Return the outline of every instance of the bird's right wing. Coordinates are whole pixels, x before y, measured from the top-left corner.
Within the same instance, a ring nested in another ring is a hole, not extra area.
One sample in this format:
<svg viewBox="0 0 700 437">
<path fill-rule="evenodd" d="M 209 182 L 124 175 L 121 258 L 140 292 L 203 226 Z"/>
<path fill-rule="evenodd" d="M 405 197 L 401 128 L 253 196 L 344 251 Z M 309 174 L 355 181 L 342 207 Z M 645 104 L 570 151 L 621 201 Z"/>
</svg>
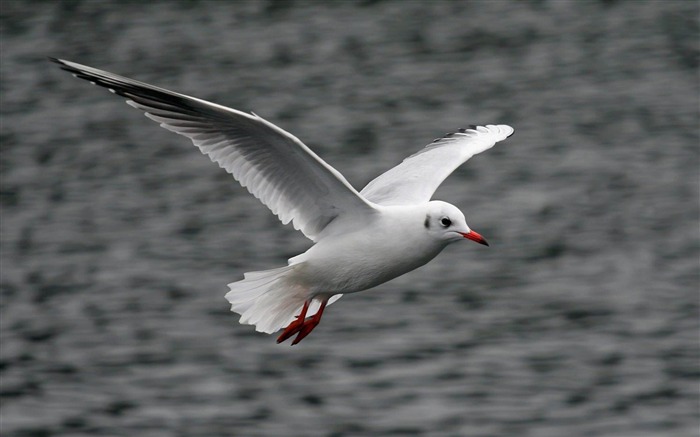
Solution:
<svg viewBox="0 0 700 437">
<path fill-rule="evenodd" d="M 347 218 L 349 223 L 368 217 L 376 211 L 373 205 L 362 197 L 339 172 L 324 161 L 293 135 L 256 115 L 246 113 L 73 62 L 50 58 L 65 70 L 128 99 L 130 105 L 145 112 L 146 116 L 173 132 L 188 137 L 200 150 L 229 173 L 276 214 L 285 225 L 292 221 L 295 228 L 314 241 L 328 224 L 338 218 Z"/>
<path fill-rule="evenodd" d="M 488 125 L 484 126 L 473 126 L 468 129 L 461 129 L 457 132 L 451 133 L 437 139 L 420 151 L 406 158 L 402 163 L 382 174 L 370 182 L 361 192 L 365 198 L 377 204 L 384 205 L 404 205 L 419 204 L 428 202 L 439 185 L 458 167 L 474 155 L 493 147 L 495 143 L 504 140 L 514 133 L 514 129 L 507 125 Z"/>
</svg>

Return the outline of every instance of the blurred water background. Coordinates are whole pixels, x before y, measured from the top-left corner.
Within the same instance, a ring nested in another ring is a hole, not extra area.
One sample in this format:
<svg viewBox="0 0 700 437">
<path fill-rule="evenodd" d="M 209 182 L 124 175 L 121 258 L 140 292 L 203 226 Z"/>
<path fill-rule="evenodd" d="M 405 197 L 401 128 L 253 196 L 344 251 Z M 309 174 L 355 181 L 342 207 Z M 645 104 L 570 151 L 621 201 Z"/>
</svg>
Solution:
<svg viewBox="0 0 700 437">
<path fill-rule="evenodd" d="M 3 0 L 1 7 L 1 219 L 0 389 L 2 436 L 15 436 L 694 436 L 698 436 L 700 244 L 699 240 L 698 5 L 697 1 L 595 1 L 125 2 L 85 1 L 26 2 Z M 46 56 L 62 57 L 264 116 L 298 136 L 358 187 L 437 137 L 472 123 L 508 123 L 516 128 L 515 136 L 460 168 L 435 195 L 464 209 L 470 224 L 492 243 L 490 249 L 474 244 L 453 245 L 427 266 L 367 293 L 347 296 L 329 309 L 320 327 L 294 349 L 237 322 L 223 297 L 227 283 L 242 278 L 243 272 L 280 266 L 310 245 L 302 235 L 280 224 L 272 214 L 186 140 L 162 129 L 107 92 L 75 79 L 46 61 Z"/>
</svg>

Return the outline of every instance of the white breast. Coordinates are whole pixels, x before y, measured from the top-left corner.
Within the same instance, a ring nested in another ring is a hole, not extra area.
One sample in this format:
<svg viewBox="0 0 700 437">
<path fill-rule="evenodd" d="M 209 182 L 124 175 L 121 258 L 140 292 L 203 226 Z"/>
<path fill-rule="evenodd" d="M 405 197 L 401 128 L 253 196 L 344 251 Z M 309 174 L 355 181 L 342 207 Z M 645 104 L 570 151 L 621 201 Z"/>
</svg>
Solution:
<svg viewBox="0 0 700 437">
<path fill-rule="evenodd" d="M 320 241 L 306 252 L 289 260 L 293 264 L 304 262 L 305 266 L 300 272 L 299 280 L 315 294 L 322 293 L 350 293 L 365 290 L 390 280 L 423 265 L 432 259 L 445 247 L 445 243 L 430 238 L 423 225 L 425 211 L 414 206 L 395 206 L 386 208 L 375 222 L 359 230 L 346 234 L 333 236 Z"/>
</svg>

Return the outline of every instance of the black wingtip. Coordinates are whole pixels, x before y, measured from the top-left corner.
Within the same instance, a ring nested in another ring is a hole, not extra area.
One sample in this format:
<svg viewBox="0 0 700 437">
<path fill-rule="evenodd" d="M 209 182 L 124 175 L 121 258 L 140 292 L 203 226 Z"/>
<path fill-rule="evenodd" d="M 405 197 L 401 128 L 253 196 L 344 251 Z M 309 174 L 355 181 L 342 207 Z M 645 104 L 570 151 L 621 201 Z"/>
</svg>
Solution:
<svg viewBox="0 0 700 437">
<path fill-rule="evenodd" d="M 472 124 L 468 125 L 468 128 L 463 128 L 459 129 L 459 132 L 462 133 L 469 129 L 470 130 L 477 130 L 480 125 L 477 125 Z M 513 136 L 515 131 L 514 130 L 505 138 L 509 138 L 512 136 Z"/>
<path fill-rule="evenodd" d="M 479 126 L 480 125 L 470 124 L 465 128 L 459 128 L 457 132 L 460 133 L 466 133 L 467 130 L 477 130 L 477 129 Z"/>
<path fill-rule="evenodd" d="M 49 61 L 54 63 L 58 65 L 62 70 L 67 71 L 75 75 L 77 75 L 80 71 L 80 70 L 67 64 L 68 61 L 58 58 L 52 57 L 48 56 L 50 57 L 47 57 Z"/>
<path fill-rule="evenodd" d="M 466 128 L 458 128 L 456 131 L 447 133 L 445 134 L 441 137 L 435 139 L 431 142 L 434 143 L 439 142 L 448 138 L 455 136 L 455 134 L 462 134 L 466 133 L 467 130 L 475 130 L 479 126 L 475 125 L 468 125 L 468 127 Z"/>
</svg>

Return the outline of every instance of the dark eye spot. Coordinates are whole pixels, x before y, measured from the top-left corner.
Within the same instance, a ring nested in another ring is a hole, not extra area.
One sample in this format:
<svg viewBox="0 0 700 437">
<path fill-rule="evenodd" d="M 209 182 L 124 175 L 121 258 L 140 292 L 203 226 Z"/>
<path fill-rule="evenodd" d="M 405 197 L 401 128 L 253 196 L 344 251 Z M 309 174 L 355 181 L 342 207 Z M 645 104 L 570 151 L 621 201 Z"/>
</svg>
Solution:
<svg viewBox="0 0 700 437">
<path fill-rule="evenodd" d="M 442 217 L 440 220 L 440 224 L 444 227 L 448 227 L 452 224 L 451 220 L 447 217 Z"/>
</svg>

